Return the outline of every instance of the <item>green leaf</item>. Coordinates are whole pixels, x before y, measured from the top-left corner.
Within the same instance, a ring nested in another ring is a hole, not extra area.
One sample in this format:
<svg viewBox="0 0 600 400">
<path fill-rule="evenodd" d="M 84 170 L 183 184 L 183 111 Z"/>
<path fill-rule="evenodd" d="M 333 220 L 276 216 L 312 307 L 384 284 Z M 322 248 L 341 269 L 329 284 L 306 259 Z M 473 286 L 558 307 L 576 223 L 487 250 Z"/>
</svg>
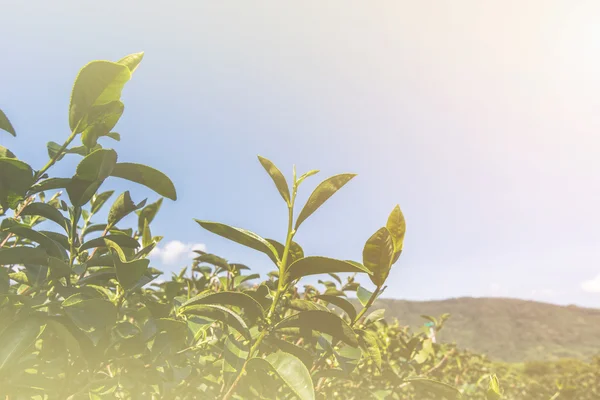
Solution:
<svg viewBox="0 0 600 400">
<path fill-rule="evenodd" d="M 288 266 L 294 262 L 304 257 L 304 253 L 302 248 L 297 242 L 291 241 L 286 264 Z M 277 252 L 279 261 L 283 258 L 283 254 L 286 247 L 281 243 L 275 240 L 271 239 L 266 239 L 275 249 Z M 272 255 L 271 260 L 277 265 L 277 258 Z"/>
<path fill-rule="evenodd" d="M 117 153 L 111 149 L 98 149 L 89 154 L 81 160 L 76 169 L 76 177 L 82 180 L 91 181 L 103 180 L 110 176 L 117 164 Z"/>
<path fill-rule="evenodd" d="M 284 340 L 279 339 L 273 336 L 268 338 L 268 341 L 278 349 L 285 352 L 293 355 L 302 361 L 306 367 L 310 369 L 314 361 L 312 354 L 308 351 L 302 348 Z"/>
<path fill-rule="evenodd" d="M 223 364 L 223 374 L 225 379 L 226 385 L 230 385 L 232 380 L 236 377 L 235 372 L 242 369 L 248 356 L 249 351 L 248 346 L 241 341 L 236 340 L 232 335 L 228 335 L 225 341 L 222 356 L 224 361 Z"/>
<path fill-rule="evenodd" d="M 423 394 L 427 394 L 437 396 L 439 396 L 435 398 L 442 399 L 453 400 L 462 398 L 461 392 L 453 386 L 432 379 L 417 377 L 412 378 L 408 378 L 404 381 L 411 383 L 419 393 Z"/>
<path fill-rule="evenodd" d="M 0 158 L 16 158 L 15 154 L 13 153 L 8 149 L 6 147 L 0 146 Z"/>
<path fill-rule="evenodd" d="M 69 111 L 69 124 L 71 131 L 82 132 L 86 126 L 86 120 L 88 116 L 92 111 L 93 107 L 103 105 L 120 100 L 122 90 L 124 86 L 131 78 L 131 73 L 129 68 L 125 65 L 108 61 L 92 61 L 82 68 L 79 72 L 74 84 L 71 96 Z"/>
<path fill-rule="evenodd" d="M 172 200 L 176 200 L 177 196 L 175 188 L 171 180 L 163 173 L 155 169 L 145 165 L 132 163 L 117 163 L 111 175 L 112 176 L 117 177 L 141 184 L 149 188 L 159 194 Z"/>
<path fill-rule="evenodd" d="M 307 178 L 316 174 L 320 172 L 319 170 L 310 170 L 298 178 L 296 184 L 298 186 Z"/>
<path fill-rule="evenodd" d="M 116 141 L 120 141 L 121 139 L 121 137 L 119 133 L 115 132 L 109 132 L 109 133 L 104 136 L 106 136 L 111 138 Z"/>
<path fill-rule="evenodd" d="M 269 160 L 263 157 L 258 156 L 260 163 L 270 176 L 275 184 L 280 194 L 286 203 L 290 205 L 290 196 L 289 187 L 287 182 L 285 178 L 279 169 Z"/>
<path fill-rule="evenodd" d="M 329 309 L 326 307 L 313 301 L 302 299 L 292 299 L 289 303 L 289 308 L 294 310 L 301 311 L 308 311 L 317 310 L 329 312 Z"/>
<path fill-rule="evenodd" d="M 5 231 L 11 232 L 19 237 L 27 239 L 38 244 L 45 249 L 48 254 L 54 256 L 58 258 L 66 258 L 66 252 L 60 248 L 57 243 L 42 233 L 27 227 L 23 226 L 13 226 Z"/>
<path fill-rule="evenodd" d="M 144 56 L 144 52 L 137 52 L 139 53 L 134 53 L 126 56 L 119 60 L 117 63 L 122 64 L 128 67 L 132 75 L 137 68 L 141 62 Z"/>
<path fill-rule="evenodd" d="M 232 227 L 224 224 L 213 222 L 195 219 L 196 222 L 205 229 L 213 233 L 235 242 L 264 253 L 265 254 L 270 257 L 278 257 L 276 249 L 267 240 L 252 232 L 244 229 Z"/>
<path fill-rule="evenodd" d="M 85 332 L 96 346 L 100 340 L 116 322 L 117 318 L 117 309 L 110 301 L 99 298 L 87 298 L 78 293 L 71 296 L 64 300 L 62 305 L 64 310 L 67 315 L 78 328 Z"/>
<path fill-rule="evenodd" d="M 359 286 L 357 290 L 357 297 L 362 305 L 363 307 L 367 304 L 371 297 L 373 293 L 369 291 L 361 286 Z"/>
<path fill-rule="evenodd" d="M 0 335 L 0 343 L 3 343 L 0 347 L 0 372 L 1 372 L 13 366 L 27 349 L 32 346 L 44 327 L 45 327 L 39 319 L 34 317 L 30 317 L 15 321 L 4 329 Z"/>
<path fill-rule="evenodd" d="M 117 279 L 123 288 L 127 290 L 132 289 L 138 282 L 146 272 L 151 261 L 147 259 L 139 259 L 131 261 L 127 261 L 125 256 L 118 244 L 111 240 L 104 238 L 106 245 L 111 251 L 113 255 L 114 265 L 116 272 Z"/>
<path fill-rule="evenodd" d="M 142 244 L 145 248 L 149 246 L 154 245 L 152 238 L 151 232 L 148 221 L 144 219 L 144 226 L 142 230 Z"/>
<path fill-rule="evenodd" d="M 62 259 L 50 256 L 48 259 L 48 268 L 47 279 L 57 279 L 68 276 L 70 275 L 72 271 L 68 264 L 64 261 Z"/>
<path fill-rule="evenodd" d="M 163 198 L 159 198 L 156 202 L 147 205 L 142 209 L 135 212 L 138 216 L 138 232 L 142 232 L 144 228 L 144 220 L 149 224 L 152 222 L 159 210 L 162 204 Z"/>
<path fill-rule="evenodd" d="M 288 328 L 293 327 L 304 329 L 308 329 L 321 332 L 326 333 L 354 347 L 358 346 L 358 340 L 356 334 L 348 324 L 335 314 L 327 311 L 313 310 L 315 311 L 304 311 L 286 318 L 277 324 L 274 329 Z"/>
<path fill-rule="evenodd" d="M 109 240 L 117 244 L 118 246 L 133 249 L 140 247 L 140 243 L 135 239 L 125 235 L 118 234 L 114 235 L 109 235 L 92 239 L 82 244 L 79 249 L 80 252 L 93 248 L 102 247 L 106 246 L 105 240 Z"/>
<path fill-rule="evenodd" d="M 0 157 L 0 207 L 6 210 L 7 208 L 15 209 L 20 201 L 23 200 L 27 191 L 33 183 L 33 169 L 26 163 L 14 158 Z"/>
<path fill-rule="evenodd" d="M 13 247 L 11 248 L 0 248 L 0 265 L 30 264 L 39 265 L 46 265 L 48 256 L 45 250 L 41 248 L 23 247 Z"/>
<path fill-rule="evenodd" d="M 91 200 L 91 212 L 92 214 L 96 214 L 102 207 L 106 202 L 112 195 L 114 192 L 114 190 L 110 190 L 98 194 L 93 196 Z"/>
<path fill-rule="evenodd" d="M 328 295 L 320 295 L 316 297 L 343 310 L 347 314 L 351 321 L 353 321 L 356 319 L 357 313 L 354 305 L 347 300 L 341 297 Z"/>
<path fill-rule="evenodd" d="M 12 135 L 16 137 L 16 133 L 12 125 L 7 117 L 4 112 L 0 109 L 0 129 L 4 130 Z"/>
<path fill-rule="evenodd" d="M 348 374 L 354 372 L 362 356 L 362 352 L 360 348 L 348 346 L 344 346 L 335 352 L 335 356 L 342 370 L 343 370 Z"/>
<path fill-rule="evenodd" d="M 356 330 L 359 338 L 359 345 L 363 350 L 369 357 L 377 367 L 380 371 L 382 367 L 382 357 L 380 348 L 377 339 L 376 334 L 371 331 L 365 330 Z"/>
<path fill-rule="evenodd" d="M 251 274 L 249 275 L 240 275 L 235 277 L 234 280 L 234 287 L 236 287 L 236 288 L 245 282 L 256 279 L 260 278 L 260 274 Z"/>
<path fill-rule="evenodd" d="M 45 180 L 44 180 L 33 186 L 31 188 L 29 191 L 30 195 L 46 191 L 59 189 L 66 188 L 71 182 L 71 178 L 50 178 Z"/>
<path fill-rule="evenodd" d="M 45 218 L 54 222 L 61 226 L 63 229 L 67 229 L 67 219 L 63 216 L 59 210 L 52 206 L 47 203 L 38 203 L 32 203 L 27 206 L 21 211 L 20 215 L 23 216 L 31 215 L 38 216 Z"/>
<path fill-rule="evenodd" d="M 188 314 L 202 316 L 223 322 L 225 326 L 233 328 L 248 340 L 251 340 L 251 335 L 247 325 L 238 314 L 227 308 L 219 305 L 209 304 L 198 304 L 194 305 L 188 306 L 181 310 L 182 313 L 188 315 Z"/>
<path fill-rule="evenodd" d="M 498 400 L 502 398 L 502 394 L 500 388 L 499 380 L 495 374 L 489 376 L 490 380 L 488 388 L 486 392 L 486 399 L 489 400 Z"/>
<path fill-rule="evenodd" d="M 357 174 L 340 174 L 329 178 L 319 184 L 309 198 L 298 217 L 294 228 L 297 230 L 301 223 L 305 220 L 312 214 L 336 192 L 355 176 Z"/>
<path fill-rule="evenodd" d="M 258 370 L 271 371 L 281 378 L 300 400 L 314 400 L 315 396 L 313 383 L 309 372 L 307 368 L 300 359 L 288 353 L 279 351 L 269 355 L 265 358 L 251 358 L 248 363 L 248 368 Z"/>
<path fill-rule="evenodd" d="M 61 145 L 55 142 L 51 141 L 47 143 L 47 150 L 49 158 L 54 159 L 57 155 L 62 147 Z M 59 156 L 56 160 L 59 161 L 67 154 L 76 154 L 84 156 L 88 155 L 84 147 L 73 147 L 75 148 L 67 149 L 63 150 L 63 154 Z"/>
<path fill-rule="evenodd" d="M 74 206 L 83 206 L 89 201 L 103 182 L 111 173 L 116 164 L 117 158 L 117 153 L 111 149 L 98 149 L 86 156 L 78 165 L 76 170 L 76 174 L 66 186 L 67 192 Z"/>
<path fill-rule="evenodd" d="M 139 209 L 145 205 L 146 199 L 136 205 L 132 200 L 129 191 L 125 191 L 127 192 L 122 193 L 113 204 L 109 212 L 107 221 L 109 227 L 113 227 L 122 219 L 126 216 L 135 211 Z"/>
<path fill-rule="evenodd" d="M 234 306 L 243 309 L 250 319 L 256 320 L 264 315 L 264 309 L 253 297 L 241 292 L 218 292 L 216 293 L 204 293 L 196 296 L 188 300 L 181 305 L 180 311 L 185 313 L 186 306 L 187 307 L 199 304 L 212 304 Z"/>
<path fill-rule="evenodd" d="M 384 317 L 385 309 L 379 309 L 372 311 L 365 319 L 365 324 L 373 323 L 383 319 Z"/>
<path fill-rule="evenodd" d="M 406 224 L 403 214 L 398 204 L 391 213 L 388 218 L 386 225 L 386 227 L 389 231 L 392 237 L 394 245 L 394 257 L 391 264 L 393 264 L 397 261 L 402 251 L 406 228 Z"/>
<path fill-rule="evenodd" d="M 230 270 L 230 267 L 227 261 L 227 260 L 213 254 L 203 254 L 195 258 L 195 260 L 202 263 L 206 263 L 219 267 L 224 270 Z"/>
<path fill-rule="evenodd" d="M 286 273 L 286 278 L 290 282 L 305 276 L 320 274 L 337 273 L 341 273 L 345 272 L 349 273 L 362 272 L 369 274 L 371 273 L 370 271 L 358 263 L 354 263 L 325 257 L 315 256 L 310 256 L 297 260 L 290 265 Z"/>
<path fill-rule="evenodd" d="M 124 111 L 124 104 L 120 101 L 113 101 L 113 102 L 92 107 L 87 118 L 86 126 L 82 133 L 81 139 L 84 146 L 89 149 L 95 148 L 97 145 L 97 140 L 101 137 L 109 135 L 111 130 L 116 126 Z"/>
<path fill-rule="evenodd" d="M 373 273 L 370 277 L 371 281 L 378 287 L 382 286 L 386 279 L 389 273 L 394 255 L 394 246 L 392 236 L 387 228 L 380 228 L 380 229 L 368 239 L 363 250 L 363 264 Z"/>
</svg>

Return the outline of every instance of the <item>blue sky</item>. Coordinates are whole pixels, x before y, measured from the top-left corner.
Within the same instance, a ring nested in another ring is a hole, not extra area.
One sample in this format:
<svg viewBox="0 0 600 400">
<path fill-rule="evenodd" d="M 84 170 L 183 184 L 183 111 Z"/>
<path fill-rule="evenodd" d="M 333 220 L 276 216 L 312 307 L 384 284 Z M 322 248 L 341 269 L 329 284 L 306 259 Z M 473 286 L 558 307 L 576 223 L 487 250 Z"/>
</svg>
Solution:
<svg viewBox="0 0 600 400">
<path fill-rule="evenodd" d="M 165 236 L 161 256 L 153 257 L 157 267 L 173 271 L 186 264 L 190 246 L 201 244 L 218 255 L 253 266 L 263 273 L 271 269 L 268 258 L 203 231 L 192 219 L 209 219 L 247 228 L 267 237 L 282 239 L 286 226 L 286 207 L 255 157 L 259 154 L 272 159 L 289 178 L 294 163 L 300 172 L 320 168 L 321 173 L 306 183 L 298 200 L 302 203 L 319 180 L 340 172 L 353 172 L 359 175 L 305 223 L 296 238 L 308 254 L 360 260 L 364 242 L 384 221 L 395 204 L 400 204 L 408 222 L 404 253 L 390 275 L 387 297 L 425 299 L 470 296 L 520 297 L 562 304 L 600 305 L 600 112 L 600 26 L 600 4 L 594 1 L 508 1 L 498 2 L 380 1 L 278 2 L 274 1 L 72 2 L 56 0 L 51 8 L 43 1 L 4 3 L 0 28 L 0 105 L 18 130 L 18 139 L 0 134 L 0 143 L 39 169 L 47 160 L 46 141 L 62 142 L 68 135 L 67 111 L 71 85 L 80 67 L 94 59 L 116 60 L 131 52 L 145 51 L 145 59 L 124 91 L 125 113 L 115 130 L 123 135 L 121 143 L 103 141 L 117 150 L 121 161 L 148 163 L 170 175 L 179 193 L 178 202 L 165 201 L 152 233 Z M 70 175 L 75 158 L 51 170 L 56 177 Z M 136 187 L 133 199 L 156 198 L 152 192 Z M 108 182 L 104 188 L 126 189 L 118 182 Z"/>
</svg>

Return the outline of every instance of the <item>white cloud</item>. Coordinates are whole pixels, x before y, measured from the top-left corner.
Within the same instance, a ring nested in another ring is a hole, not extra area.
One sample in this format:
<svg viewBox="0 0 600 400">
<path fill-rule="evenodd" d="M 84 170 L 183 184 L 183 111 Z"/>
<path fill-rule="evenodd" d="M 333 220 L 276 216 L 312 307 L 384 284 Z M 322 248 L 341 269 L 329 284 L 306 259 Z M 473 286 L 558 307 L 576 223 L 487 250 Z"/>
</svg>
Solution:
<svg viewBox="0 0 600 400">
<path fill-rule="evenodd" d="M 600 293 L 600 274 L 598 274 L 595 278 L 585 281 L 581 283 L 581 287 L 585 292 L 596 293 Z"/>
<path fill-rule="evenodd" d="M 150 253 L 150 257 L 159 259 L 164 265 L 173 265 L 179 262 L 189 260 L 197 255 L 193 250 L 199 250 L 206 251 L 206 246 L 201 243 L 186 243 L 176 240 L 171 240 L 162 246 L 158 246 Z"/>
</svg>

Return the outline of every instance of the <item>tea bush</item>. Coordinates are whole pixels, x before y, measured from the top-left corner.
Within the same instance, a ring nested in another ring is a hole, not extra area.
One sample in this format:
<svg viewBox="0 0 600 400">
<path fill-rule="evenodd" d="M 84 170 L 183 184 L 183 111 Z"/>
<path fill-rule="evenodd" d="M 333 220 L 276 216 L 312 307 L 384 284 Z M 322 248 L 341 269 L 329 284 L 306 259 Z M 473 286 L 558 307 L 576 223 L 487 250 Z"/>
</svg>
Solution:
<svg viewBox="0 0 600 400">
<path fill-rule="evenodd" d="M 502 393 L 490 363 L 484 357 L 457 350 L 453 345 L 435 343 L 426 331 L 416 333 L 383 319 L 382 310 L 371 310 L 372 303 L 384 292 L 386 279 L 402 253 L 406 222 L 398 205 L 392 210 L 386 223 L 366 240 L 361 262 L 306 255 L 294 236 L 310 216 L 356 175 L 339 174 L 321 182 L 300 209 L 295 198 L 303 182 L 318 173 L 315 169 L 297 177 L 295 169 L 290 184 L 271 160 L 258 157 L 288 208 L 287 233 L 281 241 L 265 238 L 247 230 L 211 221 L 195 220 L 201 228 L 267 255 L 275 267 L 265 280 L 253 285 L 260 277 L 243 264 L 230 262 L 217 255 L 198 251 L 192 264 L 166 281 L 156 282 L 161 272 L 150 266 L 149 255 L 163 237 L 153 235 L 150 226 L 165 199 L 177 200 L 175 187 L 167 176 L 149 166 L 118 160 L 116 151 L 99 144 L 121 138 L 113 130 L 124 110 L 120 94 L 144 56 L 138 52 L 116 62 L 94 61 L 81 68 L 73 86 L 68 116 L 71 133 L 63 144 L 47 143 L 49 160 L 38 171 L 4 147 L 0 149 L 0 395 L 6 399 L 302 399 L 500 399 Z M 151 203 L 134 201 L 127 190 L 113 200 L 105 222 L 97 218 L 114 193 L 100 190 L 104 182 L 115 177 L 148 187 L 161 197 Z M 82 157 L 71 177 L 50 177 L 50 169 L 66 156 Z M 326 277 L 322 290 L 300 282 L 311 274 Z M 356 274 L 366 274 L 376 287 L 372 293 L 355 282 Z M 16 137 L 16 132 L 6 115 L 0 111 L 0 128 Z M 447 314 L 440 318 L 426 317 L 434 331 L 442 329 Z M 124 217 L 136 213 L 138 226 L 123 227 Z M 357 309 L 346 294 L 355 293 L 362 305 Z"/>
</svg>

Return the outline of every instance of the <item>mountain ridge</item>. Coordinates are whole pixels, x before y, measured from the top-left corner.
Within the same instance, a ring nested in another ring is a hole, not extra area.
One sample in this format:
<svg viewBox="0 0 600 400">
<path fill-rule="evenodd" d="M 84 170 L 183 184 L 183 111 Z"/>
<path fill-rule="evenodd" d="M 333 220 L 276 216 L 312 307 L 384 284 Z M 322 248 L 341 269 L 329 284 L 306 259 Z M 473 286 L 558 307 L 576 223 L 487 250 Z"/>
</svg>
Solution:
<svg viewBox="0 0 600 400">
<path fill-rule="evenodd" d="M 383 308 L 387 319 L 397 319 L 400 324 L 409 326 L 414 330 L 420 329 L 426 321 L 420 315 L 429 315 L 437 318 L 446 312 L 451 315 L 444 327 L 438 334 L 438 340 L 455 343 L 461 348 L 488 355 L 493 361 L 520 362 L 536 360 L 554 360 L 562 358 L 588 359 L 600 352 L 600 309 L 570 305 L 560 305 L 530 300 L 494 297 L 459 297 L 442 300 L 415 301 L 386 298 L 377 299 L 372 309 Z"/>
</svg>

